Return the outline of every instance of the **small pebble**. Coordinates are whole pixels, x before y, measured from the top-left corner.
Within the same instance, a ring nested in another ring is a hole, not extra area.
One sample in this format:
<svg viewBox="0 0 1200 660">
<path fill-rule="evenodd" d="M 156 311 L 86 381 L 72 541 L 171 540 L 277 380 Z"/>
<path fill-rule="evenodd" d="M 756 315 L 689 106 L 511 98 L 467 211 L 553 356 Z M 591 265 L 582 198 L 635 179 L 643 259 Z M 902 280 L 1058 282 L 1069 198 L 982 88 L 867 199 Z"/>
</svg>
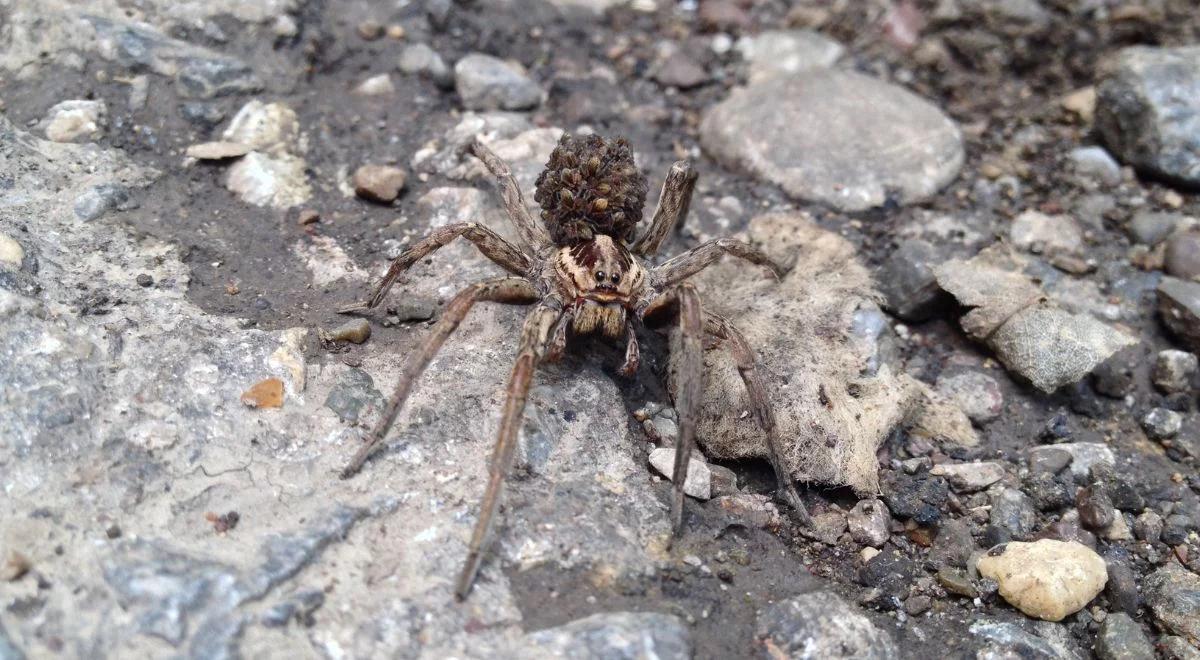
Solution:
<svg viewBox="0 0 1200 660">
<path fill-rule="evenodd" d="M 1171 439 L 1178 434 L 1182 426 L 1182 416 L 1177 412 L 1163 408 L 1154 408 L 1145 415 L 1142 421 L 1142 426 L 1146 433 L 1151 439 L 1160 440 Z"/>
<path fill-rule="evenodd" d="M 358 85 L 355 89 L 355 93 L 364 96 L 389 96 L 395 92 L 395 87 L 389 74 L 380 74 L 368 78 Z"/>
<path fill-rule="evenodd" d="M 1103 488 L 1096 485 L 1092 485 L 1079 490 L 1076 499 L 1076 506 L 1079 513 L 1079 518 L 1084 527 L 1094 530 L 1100 530 L 1108 528 L 1114 521 L 1114 506 Z"/>
<path fill-rule="evenodd" d="M 8 552 L 3 565 L 0 565 L 0 581 L 14 581 L 19 579 L 25 575 L 31 567 L 31 563 L 27 557 L 21 553 L 14 550 Z"/>
<path fill-rule="evenodd" d="M 353 183 L 356 194 L 360 197 L 373 201 L 386 204 L 390 203 L 396 199 L 404 188 L 407 176 L 404 170 L 397 167 L 369 164 L 358 167 L 353 176 Z"/>
<path fill-rule="evenodd" d="M 5 234 L 0 233 L 0 262 L 15 268 L 20 266 L 24 258 L 24 250 L 18 242 Z"/>
<path fill-rule="evenodd" d="M 847 522 L 850 535 L 856 543 L 873 547 L 880 547 L 887 541 L 890 535 L 891 516 L 885 504 L 881 501 L 873 499 L 866 499 L 858 502 L 847 514 Z"/>
<path fill-rule="evenodd" d="M 282 406 L 284 395 L 284 388 L 281 380 L 273 377 L 262 380 L 244 392 L 241 396 L 241 402 L 245 405 L 252 408 L 278 408 Z"/>
<path fill-rule="evenodd" d="M 978 563 L 979 574 L 997 581 L 1001 597 L 1028 616 L 1050 621 L 1059 621 L 1083 608 L 1102 591 L 1107 581 L 1107 569 L 1104 560 L 1092 550 L 1078 543 L 1043 539 L 1032 543 L 1013 542 L 993 547 Z"/>
<path fill-rule="evenodd" d="M 1153 382 L 1162 392 L 1171 393 L 1185 391 L 1190 388 L 1191 382 L 1200 366 L 1197 356 L 1191 353 L 1178 350 L 1168 349 L 1157 353 L 1153 374 Z"/>
<path fill-rule="evenodd" d="M 118 525 L 114 524 L 105 529 L 105 533 L 107 538 L 111 540 L 116 539 L 121 537 L 123 533 L 121 529 Z"/>
<path fill-rule="evenodd" d="M 320 218 L 320 213 L 313 209 L 303 209 L 298 216 L 298 224 L 303 225 L 310 225 L 319 222 Z"/>
<path fill-rule="evenodd" d="M 396 40 L 401 40 L 405 38 L 406 34 L 405 28 L 399 24 L 389 24 L 386 29 L 386 33 L 389 38 Z"/>
<path fill-rule="evenodd" d="M 1154 511 L 1150 510 L 1146 510 L 1135 519 L 1134 526 L 1134 532 L 1137 537 L 1143 541 L 1152 542 L 1158 541 L 1162 533 L 1164 522 L 1162 517 Z"/>
<path fill-rule="evenodd" d="M 336 328 L 330 332 L 330 339 L 337 341 L 345 341 L 357 344 L 363 343 L 370 337 L 371 331 L 371 327 L 369 321 L 363 318 L 358 318 L 347 322 Z"/>
<path fill-rule="evenodd" d="M 153 285 L 154 281 L 152 276 L 146 273 L 141 273 L 136 276 L 136 282 L 138 286 L 145 287 L 149 287 Z"/>
<path fill-rule="evenodd" d="M 241 157 L 253 150 L 247 145 L 238 142 L 222 141 L 213 141 L 190 145 L 185 152 L 188 157 L 200 160 L 221 160 Z"/>
<path fill-rule="evenodd" d="M 689 462 L 684 484 L 684 493 L 697 499 L 706 500 L 712 498 L 711 473 L 707 464 L 697 452 L 693 452 Z M 650 452 L 649 460 L 652 467 L 668 479 L 673 479 L 674 467 L 676 452 L 675 448 L 657 448 Z"/>
<path fill-rule="evenodd" d="M 384 27 L 378 22 L 371 20 L 367 20 L 360 23 L 357 27 L 357 33 L 363 40 L 372 41 L 379 39 L 384 33 Z"/>
</svg>

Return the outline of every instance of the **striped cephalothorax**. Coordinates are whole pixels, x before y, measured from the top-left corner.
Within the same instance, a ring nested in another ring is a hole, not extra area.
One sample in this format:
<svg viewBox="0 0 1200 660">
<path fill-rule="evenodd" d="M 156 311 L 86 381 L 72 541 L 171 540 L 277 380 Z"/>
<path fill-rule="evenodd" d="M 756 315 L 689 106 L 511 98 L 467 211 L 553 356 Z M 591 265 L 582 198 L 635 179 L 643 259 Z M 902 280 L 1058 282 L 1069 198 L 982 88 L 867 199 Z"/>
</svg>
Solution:
<svg viewBox="0 0 1200 660">
<path fill-rule="evenodd" d="M 383 440 L 421 373 L 477 301 L 533 305 L 520 335 L 520 347 L 510 378 L 484 497 L 455 593 L 465 599 L 479 570 L 499 501 L 504 478 L 511 464 L 525 404 L 537 362 L 561 358 L 572 335 L 597 335 L 626 340 L 625 358 L 619 372 L 630 377 L 639 373 L 638 329 L 676 320 L 681 334 L 673 353 L 679 430 L 670 503 L 671 521 L 677 536 L 682 530 L 685 477 L 693 444 L 703 373 L 702 341 L 707 337 L 725 345 L 733 354 L 748 391 L 753 413 L 764 433 L 780 491 L 802 524 L 809 520 L 792 480 L 783 469 L 774 416 L 753 355 L 744 337 L 728 320 L 703 310 L 695 287 L 687 280 L 726 254 L 766 267 L 778 277 L 784 271 L 758 249 L 741 240 L 726 238 L 709 241 L 651 268 L 647 264 L 687 212 L 696 174 L 685 160 L 677 162 L 670 169 L 649 227 L 637 236 L 647 185 L 625 139 L 563 136 L 538 180 L 535 198 L 541 207 L 542 224 L 536 223 L 508 166 L 477 139 L 466 150 L 482 161 L 498 182 L 505 208 L 520 240 L 517 246 L 480 224 L 465 222 L 441 227 L 397 257 L 368 300 L 342 309 L 345 313 L 376 308 L 400 274 L 455 238 L 464 237 L 512 276 L 473 283 L 449 301 L 431 332 L 411 356 L 380 420 L 341 475 L 352 477 Z"/>
</svg>

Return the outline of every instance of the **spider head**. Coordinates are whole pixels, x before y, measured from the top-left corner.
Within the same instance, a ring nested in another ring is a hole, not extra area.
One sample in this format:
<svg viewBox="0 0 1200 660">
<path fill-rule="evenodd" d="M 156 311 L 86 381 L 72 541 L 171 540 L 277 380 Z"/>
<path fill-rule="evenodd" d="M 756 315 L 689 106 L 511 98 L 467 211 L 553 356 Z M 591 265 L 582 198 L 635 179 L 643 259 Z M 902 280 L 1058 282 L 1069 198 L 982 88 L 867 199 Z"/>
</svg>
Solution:
<svg viewBox="0 0 1200 660">
<path fill-rule="evenodd" d="M 557 264 L 558 269 L 573 297 L 603 304 L 627 304 L 644 282 L 644 272 L 625 247 L 606 235 L 597 235 L 594 239 L 560 249 Z"/>
<path fill-rule="evenodd" d="M 535 199 L 542 208 L 541 216 L 555 243 L 561 247 L 588 241 L 599 235 L 608 236 L 619 242 L 629 242 L 633 238 L 636 225 L 641 219 L 647 191 L 646 179 L 635 166 L 632 150 L 622 137 L 610 140 L 594 135 L 575 137 L 564 135 L 552 153 L 546 167 L 537 179 Z"/>
</svg>

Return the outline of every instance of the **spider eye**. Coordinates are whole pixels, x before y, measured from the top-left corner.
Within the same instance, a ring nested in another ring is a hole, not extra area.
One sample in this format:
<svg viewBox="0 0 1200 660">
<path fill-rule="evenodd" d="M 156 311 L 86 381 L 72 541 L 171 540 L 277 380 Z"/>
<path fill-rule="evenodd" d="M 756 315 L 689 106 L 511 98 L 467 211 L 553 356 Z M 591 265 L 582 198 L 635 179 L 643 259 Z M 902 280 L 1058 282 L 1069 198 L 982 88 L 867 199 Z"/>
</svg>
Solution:
<svg viewBox="0 0 1200 660">
<path fill-rule="evenodd" d="M 619 273 L 613 273 L 610 277 L 611 280 L 614 284 L 619 282 L 620 278 L 621 277 Z"/>
<path fill-rule="evenodd" d="M 605 272 L 603 271 L 597 271 L 595 275 L 597 281 L 603 281 L 605 278 Z"/>
</svg>

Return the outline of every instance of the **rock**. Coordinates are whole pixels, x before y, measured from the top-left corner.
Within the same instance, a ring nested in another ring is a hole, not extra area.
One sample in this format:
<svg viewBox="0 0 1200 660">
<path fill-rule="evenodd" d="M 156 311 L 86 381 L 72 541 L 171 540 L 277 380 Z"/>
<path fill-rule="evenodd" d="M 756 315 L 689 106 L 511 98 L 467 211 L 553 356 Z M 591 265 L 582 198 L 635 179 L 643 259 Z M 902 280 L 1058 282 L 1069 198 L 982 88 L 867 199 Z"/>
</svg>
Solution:
<svg viewBox="0 0 1200 660">
<path fill-rule="evenodd" d="M 1055 511 L 1071 505 L 1074 501 L 1072 493 L 1073 488 L 1052 472 L 1031 470 L 1031 474 L 1023 481 L 1023 489 L 1031 499 L 1035 507 L 1041 511 Z"/>
<path fill-rule="evenodd" d="M 73 207 L 76 217 L 86 222 L 97 219 L 111 211 L 124 211 L 138 208 L 138 203 L 132 199 L 129 188 L 119 184 L 103 183 L 92 187 L 76 198 Z"/>
<path fill-rule="evenodd" d="M 749 73 L 748 78 L 752 83 L 769 77 L 792 75 L 810 68 L 829 68 L 842 56 L 844 49 L 842 45 L 812 30 L 768 30 L 757 35 L 744 37 L 737 41 L 737 49 L 748 64 Z"/>
<path fill-rule="evenodd" d="M 1037 473 L 1057 474 L 1073 462 L 1073 454 L 1069 451 L 1056 446 L 1033 447 L 1029 451 L 1028 461 L 1030 472 Z"/>
<path fill-rule="evenodd" d="M 842 211 L 855 211 L 880 206 L 893 197 L 902 204 L 917 201 L 936 193 L 956 176 L 964 160 L 961 134 L 955 124 L 930 103 L 903 89 L 857 73 L 810 68 L 791 76 L 767 79 L 734 91 L 729 98 L 709 110 L 700 127 L 700 140 L 706 151 L 727 166 L 744 168 L 759 177 L 783 187 L 790 195 L 805 200 L 827 203 Z"/>
<path fill-rule="evenodd" d="M 323 402 L 323 406 L 329 409 L 343 422 L 352 424 L 370 416 L 372 409 L 380 409 L 384 403 L 384 397 L 375 387 L 374 381 L 370 374 L 358 368 L 350 368 L 338 378 Z"/>
<path fill-rule="evenodd" d="M 989 515 L 989 524 L 1002 532 L 1002 540 L 1021 539 L 1027 538 L 1032 533 L 1037 520 L 1036 513 L 1029 498 L 1019 490 L 1012 488 L 1004 488 L 992 497 L 992 508 Z"/>
<path fill-rule="evenodd" d="M 1133 240 L 1140 244 L 1147 245 L 1153 247 L 1165 240 L 1183 224 L 1184 218 L 1180 214 L 1158 212 L 1142 210 L 1134 214 L 1128 225 L 1128 232 Z"/>
<path fill-rule="evenodd" d="M 958 492 L 970 493 L 984 489 L 1003 478 L 1004 474 L 1003 464 L 995 462 L 973 462 L 975 463 L 951 464 L 946 463 L 935 465 L 930 471 L 929 475 L 945 477 L 953 489 Z"/>
<path fill-rule="evenodd" d="M 971 556 L 976 552 L 976 546 L 969 525 L 966 521 L 959 519 L 947 519 L 940 525 L 933 544 L 927 557 L 927 567 L 938 569 L 949 567 L 958 568 L 966 568 Z"/>
<path fill-rule="evenodd" d="M 249 65 L 235 59 L 224 57 L 210 58 L 188 58 L 181 65 L 176 76 L 179 85 L 180 95 L 186 98 L 208 99 L 232 95 L 248 94 L 260 91 L 263 85 Z"/>
<path fill-rule="evenodd" d="M 981 660 L 993 660 L 1018 658 L 1033 660 L 1077 660 L 1085 655 L 1074 647 L 1068 634 L 1062 626 L 1045 622 L 1039 622 L 1035 625 L 993 621 L 985 618 L 975 620 L 969 627 L 970 632 L 985 641 L 985 645 L 972 656 Z"/>
<path fill-rule="evenodd" d="M 1108 579 L 1105 590 L 1109 601 L 1109 609 L 1113 612 L 1122 612 L 1132 616 L 1137 614 L 1140 603 L 1140 597 L 1138 591 L 1139 578 L 1125 561 L 1109 556 L 1106 560 Z"/>
<path fill-rule="evenodd" d="M 358 168 L 353 175 L 353 182 L 355 193 L 361 197 L 378 203 L 389 204 L 394 201 L 405 187 L 407 176 L 405 171 L 397 167 L 372 164 L 366 164 Z"/>
<path fill-rule="evenodd" d="M 136 276 L 135 280 L 138 286 L 145 288 L 153 286 L 154 282 L 153 277 L 147 273 L 141 273 Z"/>
<path fill-rule="evenodd" d="M 415 43 L 404 46 L 399 58 L 398 67 L 404 74 L 428 76 L 439 88 L 448 89 L 452 88 L 454 84 L 454 76 L 442 57 L 428 45 L 423 43 Z"/>
<path fill-rule="evenodd" d="M 652 612 L 606 612 L 596 614 L 561 625 L 527 634 L 524 639 L 525 652 L 517 654 L 527 657 L 556 658 L 579 658 L 587 660 L 605 660 L 619 658 L 660 658 L 664 660 L 686 660 L 692 656 L 691 630 L 678 616 Z"/>
<path fill-rule="evenodd" d="M 1158 287 L 1158 309 L 1160 317 L 1169 330 L 1181 339 L 1192 352 L 1200 352 L 1200 283 L 1186 281 L 1172 277 L 1163 277 Z"/>
<path fill-rule="evenodd" d="M 918 322 L 932 317 L 942 293 L 934 277 L 933 266 L 942 261 L 942 256 L 932 244 L 920 239 L 910 239 L 903 241 L 884 263 L 877 273 L 876 279 L 886 301 L 886 309 L 904 320 Z"/>
<path fill-rule="evenodd" d="M 248 203 L 259 206 L 272 206 L 278 208 L 288 208 L 305 203 L 311 195 L 305 171 L 306 166 L 303 160 L 289 154 L 270 156 L 253 150 L 231 166 L 226 179 L 226 187 Z"/>
<path fill-rule="evenodd" d="M 896 476 L 894 480 L 885 484 L 883 495 L 892 513 L 902 519 L 911 519 L 922 525 L 937 523 L 941 516 L 940 512 L 949 497 L 947 484 L 944 479 L 937 477 L 919 479 L 906 476 Z"/>
<path fill-rule="evenodd" d="M 836 545 L 847 529 L 847 516 L 840 508 L 833 506 L 827 509 L 811 515 L 812 525 L 800 531 L 804 536 L 821 542 L 827 545 Z"/>
<path fill-rule="evenodd" d="M 59 103 L 49 109 L 45 117 L 39 125 L 49 140 L 56 142 L 74 142 L 84 138 L 91 140 L 98 138 L 105 124 L 107 113 L 106 103 L 99 100 L 67 100 Z"/>
<path fill-rule="evenodd" d="M 1200 640 L 1200 576 L 1173 562 L 1168 563 L 1143 580 L 1143 594 L 1146 605 L 1150 608 L 1161 628 L 1174 634 Z"/>
<path fill-rule="evenodd" d="M 984 424 L 999 417 L 1003 409 L 1003 396 L 998 382 L 991 376 L 981 371 L 965 370 L 961 371 L 947 371 L 939 375 L 935 389 L 942 395 L 955 402 L 972 421 L 978 424 Z"/>
<path fill-rule="evenodd" d="M 889 634 L 875 627 L 869 620 L 838 596 L 828 591 L 818 591 L 798 596 L 769 605 L 757 614 L 757 637 L 766 648 L 767 654 L 775 657 L 872 660 L 888 660 L 898 656 L 897 649 Z"/>
<path fill-rule="evenodd" d="M 770 496 L 745 493 L 736 494 L 717 497 L 713 501 L 723 512 L 733 518 L 740 519 L 744 524 L 754 527 L 768 529 L 778 529 L 783 522 L 783 517 L 778 508 Z"/>
<path fill-rule="evenodd" d="M 282 406 L 284 394 L 283 382 L 277 378 L 267 378 L 255 384 L 241 395 L 241 400 L 244 405 L 253 408 L 278 408 Z"/>
<path fill-rule="evenodd" d="M 1125 162 L 1152 174 L 1193 186 L 1200 185 L 1200 149 L 1193 138 L 1200 130 L 1200 47 L 1161 48 L 1136 46 L 1121 50 L 1098 86 L 1096 113 L 1096 128 L 1115 155 Z"/>
<path fill-rule="evenodd" d="M 1059 443 L 1051 446 L 1032 447 L 1029 451 L 1032 460 L 1040 460 L 1044 457 L 1059 452 L 1066 452 L 1071 456 L 1070 464 L 1071 472 L 1077 478 L 1081 479 L 1089 476 L 1094 466 L 1098 465 L 1115 466 L 1115 456 L 1110 448 L 1102 443 L 1090 442 Z"/>
<path fill-rule="evenodd" d="M 873 547 L 882 547 L 890 536 L 890 530 L 891 518 L 886 506 L 880 500 L 866 499 L 858 502 L 847 514 L 847 523 L 850 535 L 856 543 Z"/>
<path fill-rule="evenodd" d="M 1178 278 L 1195 281 L 1200 278 L 1200 230 L 1178 231 L 1167 240 L 1164 256 L 1164 266 L 1167 273 Z"/>
<path fill-rule="evenodd" d="M 357 344 L 363 343 L 370 337 L 371 331 L 371 327 L 369 321 L 363 318 L 359 318 L 347 322 L 330 331 L 329 335 L 332 340 L 339 341 L 346 341 Z"/>
<path fill-rule="evenodd" d="M 1177 636 L 1164 635 L 1160 637 L 1157 646 L 1162 651 L 1163 657 L 1169 660 L 1200 660 L 1200 652 L 1184 638 Z"/>
<path fill-rule="evenodd" d="M 1077 90 L 1062 97 L 1060 103 L 1064 109 L 1078 117 L 1083 124 L 1090 125 L 1093 120 L 1097 94 L 1095 87 L 1089 86 Z"/>
<path fill-rule="evenodd" d="M 893 605 L 908 595 L 914 579 L 919 569 L 912 561 L 896 550 L 892 549 L 885 549 L 865 564 L 859 571 L 859 580 L 863 585 L 879 589 L 888 596 L 894 599 Z"/>
<path fill-rule="evenodd" d="M 1082 178 L 1106 186 L 1114 186 L 1120 184 L 1122 177 L 1120 166 L 1106 150 L 1101 147 L 1092 146 L 1077 148 L 1071 151 L 1069 157 L 1074 167 L 1076 174 Z"/>
<path fill-rule="evenodd" d="M 1196 524 L 1191 517 L 1183 513 L 1173 513 L 1164 519 L 1163 530 L 1160 538 L 1163 543 L 1172 546 L 1176 546 L 1185 543 L 1191 531 L 1196 528 Z"/>
<path fill-rule="evenodd" d="M 359 23 L 356 30 L 360 38 L 366 41 L 373 41 L 382 37 L 384 33 L 384 26 L 379 22 L 372 20 L 366 20 Z"/>
<path fill-rule="evenodd" d="M 190 145 L 185 152 L 188 157 L 200 160 L 221 160 L 242 157 L 251 151 L 250 147 L 241 143 L 221 141 L 215 141 Z"/>
<path fill-rule="evenodd" d="M 1030 210 L 1022 213 L 1014 219 L 1010 231 L 1010 240 L 1016 247 L 1047 256 L 1080 254 L 1083 250 L 1083 242 L 1082 231 L 1074 219 L 1066 215 L 1047 215 L 1036 211 Z"/>
<path fill-rule="evenodd" d="M 1122 399 L 1135 389 L 1136 384 L 1135 379 L 1135 370 L 1142 362 L 1142 354 L 1135 346 L 1118 351 L 1095 368 L 1092 373 L 1092 385 L 1097 392 L 1105 396 L 1116 399 Z"/>
<path fill-rule="evenodd" d="M 389 96 L 395 94 L 395 86 L 388 74 L 379 74 L 365 79 L 354 88 L 354 93 L 363 96 Z"/>
<path fill-rule="evenodd" d="M 180 111 L 184 118 L 193 123 L 206 127 L 211 127 L 216 125 L 223 121 L 226 115 L 224 110 L 217 104 L 209 102 L 192 101 L 181 104 Z"/>
<path fill-rule="evenodd" d="M 1192 381 L 1200 367 L 1200 362 L 1195 354 L 1177 350 L 1169 349 L 1158 352 L 1156 358 L 1152 378 L 1155 385 L 1161 390 L 1167 393 L 1181 392 L 1190 389 Z"/>
<path fill-rule="evenodd" d="M 1001 246 L 987 249 L 969 261 L 953 260 L 937 268 L 935 272 L 939 284 L 970 310 L 959 321 L 969 335 L 990 345 L 1007 369 L 1026 378 L 1040 390 L 1049 393 L 1064 385 L 1077 382 L 1119 349 L 1136 343 L 1136 339 L 1102 323 L 1089 314 L 1069 312 L 1047 301 L 1045 294 L 1022 270 L 1026 263 L 1025 259 Z"/>
<path fill-rule="evenodd" d="M 707 464 L 694 456 L 690 458 L 684 485 L 684 492 L 692 497 L 706 501 L 712 497 L 711 484 L 711 472 Z M 650 452 L 649 460 L 652 467 L 669 480 L 673 480 L 676 451 L 674 448 L 661 447 L 655 449 Z"/>
<path fill-rule="evenodd" d="M 1087 605 L 1104 587 L 1107 580 L 1107 571 L 1103 559 L 1093 551 L 1081 544 L 1049 540 L 1041 540 L 1031 543 L 1011 542 L 993 548 L 977 562 L 980 575 L 996 580 L 1000 587 L 1000 596 L 1029 616 L 1050 621 L 1059 621 Z"/>
<path fill-rule="evenodd" d="M 1162 533 L 1164 524 L 1163 518 L 1156 512 L 1151 510 L 1146 510 L 1135 519 L 1134 526 L 1134 532 L 1137 537 L 1143 541 L 1152 542 L 1158 541 Z"/>
<path fill-rule="evenodd" d="M 950 594 L 954 594 L 968 598 L 976 598 L 980 595 L 979 591 L 964 572 L 950 568 L 942 568 L 937 573 L 936 578 L 941 586 Z"/>
<path fill-rule="evenodd" d="M 19 268 L 24 260 L 25 253 L 21 245 L 15 240 L 6 234 L 0 232 L 0 263 L 14 269 Z"/>
<path fill-rule="evenodd" d="M 6 555 L 2 564 L 0 564 L 0 582 L 9 582 L 18 580 L 24 576 L 30 569 L 32 565 L 29 559 L 21 553 L 11 549 Z"/>
<path fill-rule="evenodd" d="M 245 145 L 252 150 L 269 153 L 276 153 L 293 150 L 299 138 L 299 123 L 295 111 L 281 103 L 264 103 L 256 99 L 250 101 L 243 105 L 231 120 L 229 125 L 222 134 L 222 140 Z"/>
<path fill-rule="evenodd" d="M 542 89 L 522 71 L 507 62 L 491 56 L 475 53 L 462 57 L 454 66 L 456 88 L 464 106 L 471 110 L 529 110 L 541 104 L 543 97 Z"/>
<path fill-rule="evenodd" d="M 1182 427 L 1183 417 L 1177 412 L 1164 408 L 1153 408 L 1142 418 L 1142 426 L 1149 438 L 1156 440 L 1165 440 L 1173 438 L 1178 434 Z"/>
<path fill-rule="evenodd" d="M 701 85 L 708 81 L 710 74 L 694 59 L 682 52 L 676 52 L 669 55 L 656 64 L 652 72 L 653 79 L 661 85 L 683 89 L 690 89 Z"/>
<path fill-rule="evenodd" d="M 1079 518 L 1084 527 L 1093 530 L 1103 530 L 1111 526 L 1115 519 L 1114 513 L 1115 509 L 1111 500 L 1103 488 L 1094 484 L 1080 489 L 1076 497 L 1076 506 L 1079 514 Z"/>
</svg>

